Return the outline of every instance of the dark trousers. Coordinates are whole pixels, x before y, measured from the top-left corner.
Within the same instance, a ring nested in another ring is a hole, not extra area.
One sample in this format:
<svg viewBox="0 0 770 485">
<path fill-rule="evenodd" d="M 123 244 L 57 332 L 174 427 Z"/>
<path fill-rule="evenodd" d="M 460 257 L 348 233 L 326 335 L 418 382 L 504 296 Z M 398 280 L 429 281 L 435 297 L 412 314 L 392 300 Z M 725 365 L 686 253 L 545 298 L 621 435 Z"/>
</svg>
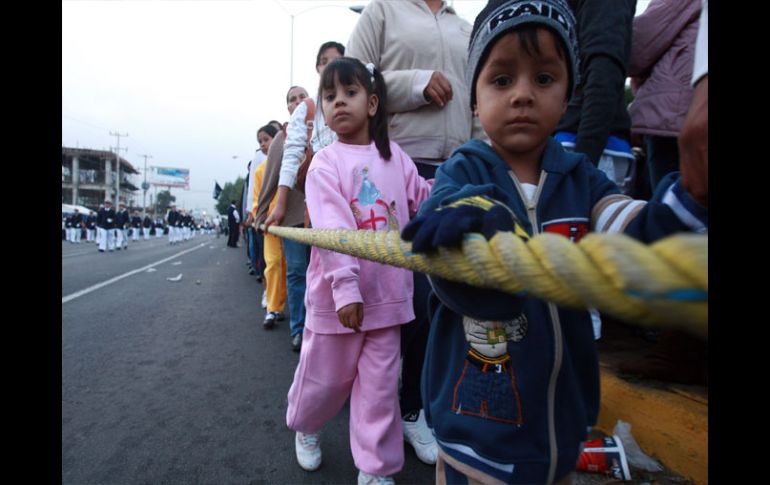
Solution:
<svg viewBox="0 0 770 485">
<path fill-rule="evenodd" d="M 249 231 L 250 243 L 253 249 L 250 253 L 252 267 L 255 271 L 257 277 L 261 278 L 264 277 L 265 260 L 264 259 L 264 235 L 260 233 L 252 227 L 247 230 Z"/>
<path fill-rule="evenodd" d="M 679 154 L 677 138 L 653 135 L 643 135 L 647 157 L 647 161 L 650 177 L 651 187 L 653 194 L 658 184 L 667 174 L 679 170 Z"/>
<path fill-rule="evenodd" d="M 423 273 L 413 272 L 414 290 L 413 305 L 416 319 L 401 327 L 401 348 L 403 360 L 400 402 L 402 415 L 412 412 L 417 412 L 422 408 L 421 389 L 421 378 L 430 325 L 428 310 L 428 301 L 431 289 L 427 276 Z"/>
<path fill-rule="evenodd" d="M 413 276 L 414 287 L 413 304 L 415 320 L 401 327 L 401 351 L 403 359 L 401 382 L 400 404 L 402 415 L 412 412 L 418 412 L 422 407 L 422 402 L 420 390 L 422 372 L 430 325 L 428 310 L 428 300 L 432 290 L 425 274 L 414 271 Z M 434 178 L 437 167 L 417 162 L 418 174 L 426 179 Z"/>
<path fill-rule="evenodd" d="M 256 241 L 253 233 L 254 229 L 251 227 L 247 227 L 245 232 L 245 236 L 247 244 L 247 253 L 250 264 L 252 270 L 256 270 L 258 264 L 256 260 L 255 245 Z"/>
<path fill-rule="evenodd" d="M 231 247 L 237 247 L 238 237 L 239 239 L 238 224 L 229 224 L 228 227 L 229 232 L 228 237 L 228 241 L 227 245 Z"/>
</svg>

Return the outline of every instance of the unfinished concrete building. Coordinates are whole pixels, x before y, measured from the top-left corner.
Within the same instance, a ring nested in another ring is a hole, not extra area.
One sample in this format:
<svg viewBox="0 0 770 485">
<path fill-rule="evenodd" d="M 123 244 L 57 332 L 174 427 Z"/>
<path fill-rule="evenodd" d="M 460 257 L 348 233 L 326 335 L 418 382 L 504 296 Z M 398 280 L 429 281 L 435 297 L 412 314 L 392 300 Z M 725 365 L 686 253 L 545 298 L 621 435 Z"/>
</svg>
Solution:
<svg viewBox="0 0 770 485">
<path fill-rule="evenodd" d="M 76 148 L 62 147 L 62 203 L 85 206 L 95 210 L 106 199 L 111 200 L 115 206 L 122 202 L 131 207 L 135 206 L 135 193 L 140 189 L 132 183 L 131 177 L 140 173 L 128 161 L 110 151 Z M 120 183 L 118 188 L 118 179 Z"/>
</svg>

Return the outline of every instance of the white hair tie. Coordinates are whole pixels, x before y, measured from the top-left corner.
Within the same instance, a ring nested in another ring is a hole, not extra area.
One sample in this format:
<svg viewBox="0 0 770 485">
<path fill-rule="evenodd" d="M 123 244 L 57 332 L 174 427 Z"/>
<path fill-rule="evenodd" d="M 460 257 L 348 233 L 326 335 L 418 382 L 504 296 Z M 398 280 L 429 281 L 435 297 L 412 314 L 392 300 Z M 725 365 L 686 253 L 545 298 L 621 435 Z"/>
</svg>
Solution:
<svg viewBox="0 0 770 485">
<path fill-rule="evenodd" d="M 374 83 L 374 71 L 375 67 L 373 63 L 367 63 L 365 67 L 369 72 L 371 75 L 371 82 Z"/>
</svg>

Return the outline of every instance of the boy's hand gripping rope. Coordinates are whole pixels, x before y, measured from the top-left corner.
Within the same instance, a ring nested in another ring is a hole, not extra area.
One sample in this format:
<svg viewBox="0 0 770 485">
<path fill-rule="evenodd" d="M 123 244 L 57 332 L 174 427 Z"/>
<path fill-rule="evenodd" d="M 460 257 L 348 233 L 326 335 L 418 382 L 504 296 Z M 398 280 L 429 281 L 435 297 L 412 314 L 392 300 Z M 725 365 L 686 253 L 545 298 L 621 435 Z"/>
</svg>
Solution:
<svg viewBox="0 0 770 485">
<path fill-rule="evenodd" d="M 288 228 L 272 225 L 267 232 L 276 236 L 368 260 L 421 272 L 457 282 L 540 298 L 566 307 L 594 308 L 629 322 L 656 326 L 679 327 L 706 337 L 708 333 L 708 236 L 685 234 L 668 237 L 648 246 L 623 234 L 588 234 L 577 244 L 562 236 L 548 233 L 537 235 L 526 241 L 511 231 L 497 231 L 488 241 L 482 234 L 472 233 L 463 235 L 462 249 L 439 248 L 435 251 L 424 254 L 412 253 L 412 243 L 402 240 L 398 231 L 374 231 Z"/>
</svg>

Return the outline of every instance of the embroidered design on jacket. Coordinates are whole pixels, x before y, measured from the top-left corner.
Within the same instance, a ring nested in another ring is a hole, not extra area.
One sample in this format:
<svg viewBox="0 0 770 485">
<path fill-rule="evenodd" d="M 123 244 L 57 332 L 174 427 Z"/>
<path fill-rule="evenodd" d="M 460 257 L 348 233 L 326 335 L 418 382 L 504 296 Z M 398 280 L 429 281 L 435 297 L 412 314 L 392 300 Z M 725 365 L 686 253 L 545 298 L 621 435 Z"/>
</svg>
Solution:
<svg viewBox="0 0 770 485">
<path fill-rule="evenodd" d="M 465 414 L 495 421 L 519 425 L 523 423 L 520 397 L 516 384 L 515 372 L 511 364 L 511 358 L 507 348 L 509 341 L 519 342 L 526 337 L 528 326 L 526 318 L 523 314 L 516 319 L 508 321 L 481 321 L 465 316 L 463 322 L 468 348 L 465 365 L 455 386 L 452 403 L 452 410 L 458 414 Z"/>
</svg>

